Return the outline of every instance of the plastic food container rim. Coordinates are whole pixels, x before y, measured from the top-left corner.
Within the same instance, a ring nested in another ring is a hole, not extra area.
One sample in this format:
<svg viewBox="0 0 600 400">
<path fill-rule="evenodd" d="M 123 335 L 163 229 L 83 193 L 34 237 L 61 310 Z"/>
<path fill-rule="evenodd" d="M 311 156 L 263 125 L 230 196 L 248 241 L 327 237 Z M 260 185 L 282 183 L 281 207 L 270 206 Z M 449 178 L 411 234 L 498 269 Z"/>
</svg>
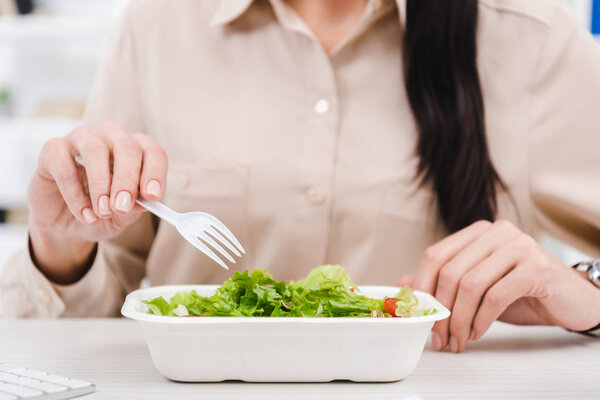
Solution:
<svg viewBox="0 0 600 400">
<path fill-rule="evenodd" d="M 177 291 L 188 290 L 216 290 L 220 285 L 169 285 L 167 286 L 157 286 L 135 290 L 127 295 L 121 311 L 122 315 L 133 320 L 163 324 L 179 324 L 188 325 L 211 324 L 279 324 L 299 323 L 306 324 L 353 324 L 357 323 L 364 324 L 408 324 L 433 322 L 445 319 L 450 316 L 450 311 L 431 295 L 425 292 L 415 291 L 420 302 L 424 300 L 427 304 L 421 306 L 429 308 L 434 308 L 438 311 L 432 315 L 401 318 L 369 318 L 347 317 L 332 317 L 328 318 L 322 317 L 210 317 L 187 318 L 185 317 L 153 315 L 137 310 L 140 300 L 161 296 L 169 297 Z M 359 286 L 359 291 L 369 291 L 394 292 L 400 288 L 388 286 Z"/>
</svg>

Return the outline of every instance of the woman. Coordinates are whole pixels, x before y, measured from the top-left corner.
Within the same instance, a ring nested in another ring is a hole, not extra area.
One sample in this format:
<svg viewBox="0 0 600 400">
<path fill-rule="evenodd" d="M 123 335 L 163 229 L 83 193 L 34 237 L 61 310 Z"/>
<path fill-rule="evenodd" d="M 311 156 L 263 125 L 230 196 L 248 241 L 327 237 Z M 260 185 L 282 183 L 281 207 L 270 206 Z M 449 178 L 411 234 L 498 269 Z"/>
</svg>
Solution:
<svg viewBox="0 0 600 400">
<path fill-rule="evenodd" d="M 218 283 L 231 276 L 179 237 L 175 230 L 134 205 L 138 190 L 145 199 L 161 200 L 178 211 L 202 210 L 218 216 L 242 242 L 249 254 L 235 268 L 267 268 L 277 279 L 296 279 L 316 265 L 329 262 L 344 264 L 356 282 L 390 284 L 398 280 L 434 294 L 453 311 L 453 317 L 434 326 L 433 348 L 462 351 L 469 340 L 478 339 L 495 319 L 522 324 L 551 324 L 582 331 L 600 323 L 600 290 L 542 249 L 532 238 L 545 229 L 594 255 L 600 254 L 599 157 L 600 49 L 562 7 L 549 0 L 374 1 L 359 0 L 183 1 L 175 2 L 132 1 L 115 34 L 85 115 L 85 126 L 45 144 L 38 169 L 29 186 L 30 246 L 9 263 L 2 281 L 2 308 L 11 316 L 116 316 L 125 294 L 138 287 L 145 276 L 153 285 L 175 283 Z M 85 170 L 72 161 L 78 154 L 85 160 Z"/>
</svg>

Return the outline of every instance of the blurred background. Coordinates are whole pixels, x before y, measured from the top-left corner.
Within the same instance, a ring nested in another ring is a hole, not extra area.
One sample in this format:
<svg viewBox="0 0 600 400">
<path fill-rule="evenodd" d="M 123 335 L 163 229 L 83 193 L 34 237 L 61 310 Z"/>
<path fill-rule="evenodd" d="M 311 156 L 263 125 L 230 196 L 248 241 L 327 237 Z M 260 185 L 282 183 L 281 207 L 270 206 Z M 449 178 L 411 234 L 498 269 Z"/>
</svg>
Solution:
<svg viewBox="0 0 600 400">
<path fill-rule="evenodd" d="M 43 143 L 50 137 L 63 136 L 79 124 L 97 69 L 105 48 L 111 28 L 126 0 L 0 0 L 0 271 L 12 252 L 26 244 L 26 227 L 27 217 L 26 194 L 27 184 L 36 167 L 37 157 Z"/>
<path fill-rule="evenodd" d="M 78 125 L 113 23 L 127 0 L 0 0 L 0 270 L 11 253 L 26 244 L 26 224 L 27 220 L 26 193 L 27 183 L 36 166 L 37 155 L 44 141 L 53 136 L 62 136 Z M 600 0 L 562 0 L 567 3 L 585 26 L 600 36 Z M 560 244 L 551 238 L 545 238 L 543 243 L 567 263 L 580 260 L 583 256 L 576 251 Z"/>
</svg>

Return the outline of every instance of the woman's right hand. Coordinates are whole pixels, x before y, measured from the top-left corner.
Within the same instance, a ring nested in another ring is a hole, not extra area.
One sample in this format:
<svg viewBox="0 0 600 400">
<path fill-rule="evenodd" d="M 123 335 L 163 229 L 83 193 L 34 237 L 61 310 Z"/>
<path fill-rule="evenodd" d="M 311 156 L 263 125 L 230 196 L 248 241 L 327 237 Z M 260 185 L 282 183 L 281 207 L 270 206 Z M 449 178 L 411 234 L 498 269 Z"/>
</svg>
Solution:
<svg viewBox="0 0 600 400">
<path fill-rule="evenodd" d="M 146 200 L 160 200 L 165 190 L 168 164 L 166 152 L 149 137 L 141 133 L 129 134 L 116 124 L 106 124 L 97 129 L 79 127 L 64 137 L 50 139 L 44 146 L 40 155 L 38 167 L 30 182 L 28 191 L 29 227 L 33 257 L 38 268 L 50 279 L 57 283 L 68 284 L 79 280 L 87 270 L 96 242 L 114 237 L 139 218 L 144 209 L 135 203 L 139 191 Z M 81 157 L 86 167 L 79 166 L 75 161 L 76 155 Z"/>
</svg>

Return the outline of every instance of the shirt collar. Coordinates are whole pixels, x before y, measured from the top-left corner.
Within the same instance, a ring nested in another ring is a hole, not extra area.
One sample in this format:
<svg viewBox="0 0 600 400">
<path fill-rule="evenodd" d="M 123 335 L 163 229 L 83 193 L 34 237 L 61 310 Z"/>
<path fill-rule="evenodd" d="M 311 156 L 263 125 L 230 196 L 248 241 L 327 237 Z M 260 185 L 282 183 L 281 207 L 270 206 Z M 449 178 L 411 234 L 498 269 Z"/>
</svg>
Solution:
<svg viewBox="0 0 600 400">
<path fill-rule="evenodd" d="M 255 0 L 220 0 L 220 3 L 213 15 L 211 19 L 211 26 L 220 26 L 225 25 L 235 20 L 244 14 Z M 406 0 L 395 0 L 399 11 L 400 18 L 400 22 L 404 25 L 406 21 Z M 387 0 L 371 0 L 376 8 L 383 7 Z"/>
<path fill-rule="evenodd" d="M 213 15 L 210 22 L 211 26 L 218 26 L 225 25 L 233 21 L 245 13 L 253 1 L 254 0 L 220 0 L 220 3 Z"/>
</svg>

